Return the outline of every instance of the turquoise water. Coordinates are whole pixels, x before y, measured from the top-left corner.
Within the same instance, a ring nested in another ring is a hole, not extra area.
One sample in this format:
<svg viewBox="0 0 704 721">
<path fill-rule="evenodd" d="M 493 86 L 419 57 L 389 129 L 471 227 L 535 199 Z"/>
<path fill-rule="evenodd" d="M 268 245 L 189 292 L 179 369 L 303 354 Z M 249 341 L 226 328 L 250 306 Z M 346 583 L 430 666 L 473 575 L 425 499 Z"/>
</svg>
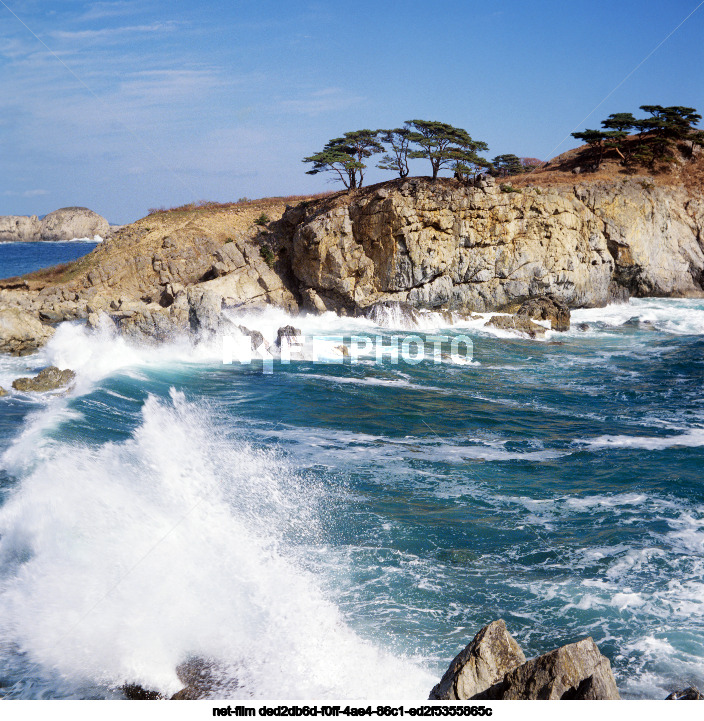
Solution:
<svg viewBox="0 0 704 721">
<path fill-rule="evenodd" d="M 184 343 L 158 349 L 133 347 L 108 332 L 91 336 L 78 324 L 63 324 L 48 348 L 34 358 L 0 358 L 0 385 L 49 362 L 78 371 L 78 386 L 68 395 L 36 398 L 16 393 L 0 401 L 0 693 L 13 698 L 120 697 L 118 686 L 128 680 L 171 693 L 180 687 L 173 668 L 192 655 L 216 659 L 224 694 L 234 698 L 424 698 L 458 650 L 487 622 L 501 616 L 529 656 L 590 634 L 610 659 L 624 697 L 662 698 L 675 687 L 704 684 L 704 389 L 704 301 L 654 299 L 573 313 L 573 330 L 537 342 L 488 333 L 478 321 L 448 328 L 429 315 L 420 333 L 470 334 L 474 344 L 473 364 L 378 362 L 368 356 L 355 365 L 293 361 L 262 374 L 261 365 L 223 365 L 219 341 L 193 348 Z M 274 311 L 240 321 L 272 339 L 278 327 L 290 321 L 310 335 L 408 336 L 410 331 L 328 316 L 292 320 Z"/>
</svg>

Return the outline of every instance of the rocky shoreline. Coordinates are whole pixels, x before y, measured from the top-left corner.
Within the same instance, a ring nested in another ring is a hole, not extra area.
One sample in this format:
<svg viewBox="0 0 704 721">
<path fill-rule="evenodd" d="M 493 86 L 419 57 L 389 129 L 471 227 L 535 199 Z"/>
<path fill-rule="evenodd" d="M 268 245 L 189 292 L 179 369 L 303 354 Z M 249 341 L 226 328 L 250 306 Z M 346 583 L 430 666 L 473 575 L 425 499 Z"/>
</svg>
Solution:
<svg viewBox="0 0 704 721">
<path fill-rule="evenodd" d="M 378 303 L 401 303 L 414 309 L 464 315 L 476 312 L 515 312 L 527 299 L 548 297 L 568 308 L 602 306 L 634 296 L 704 297 L 704 196 L 677 186 L 655 186 L 640 178 L 551 188 L 527 187 L 514 193 L 484 177 L 471 186 L 453 180 L 419 178 L 393 182 L 287 206 L 267 206 L 268 218 L 257 205 L 202 212 L 156 213 L 121 229 L 87 256 L 55 273 L 50 270 L 0 282 L 0 309 L 18 309 L 42 324 L 35 329 L 37 347 L 51 334 L 50 324 L 83 318 L 95 327 L 105 314 L 122 333 L 160 342 L 174 333 L 218 332 L 221 310 L 250 310 L 271 305 L 290 312 L 364 314 Z M 515 322 L 499 321 L 507 330 L 517 330 Z"/>
</svg>

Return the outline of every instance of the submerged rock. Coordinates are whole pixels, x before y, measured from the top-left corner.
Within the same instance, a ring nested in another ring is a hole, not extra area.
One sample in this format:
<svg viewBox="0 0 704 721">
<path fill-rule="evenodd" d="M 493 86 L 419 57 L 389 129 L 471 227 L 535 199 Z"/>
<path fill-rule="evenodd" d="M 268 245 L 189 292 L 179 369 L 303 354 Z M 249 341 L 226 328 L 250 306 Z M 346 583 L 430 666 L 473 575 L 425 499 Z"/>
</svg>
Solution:
<svg viewBox="0 0 704 721">
<path fill-rule="evenodd" d="M 42 323 L 37 317 L 26 311 L 17 307 L 0 309 L 0 351 L 14 355 L 25 355 L 34 351 L 45 344 L 48 339 L 53 335 L 54 329 Z"/>
<path fill-rule="evenodd" d="M 552 330 L 564 332 L 570 330 L 570 311 L 566 304 L 563 303 L 547 296 L 541 296 L 528 299 L 519 308 L 516 314 L 517 316 L 524 317 L 535 320 L 550 320 Z"/>
<path fill-rule="evenodd" d="M 54 366 L 51 366 L 44 369 L 34 378 L 24 377 L 16 379 L 12 385 L 15 390 L 27 392 L 44 392 L 57 389 L 66 386 L 74 380 L 75 376 L 75 371 L 68 369 L 61 370 Z"/>
<path fill-rule="evenodd" d="M 455 657 L 440 682 L 432 689 L 429 698 L 444 700 L 463 700 L 468 699 L 501 681 L 509 671 L 525 662 L 525 655 L 508 631 L 504 621 L 500 619 L 489 624 L 480 630 L 467 647 Z"/>
<path fill-rule="evenodd" d="M 500 682 L 477 694 L 472 698 L 484 700 L 515 700 L 526 699 L 549 700 L 594 700 L 603 699 L 616 700 L 620 697 L 611 668 L 609 660 L 601 654 L 592 638 L 588 637 L 575 643 L 564 646 L 529 661 L 508 672 Z"/>
<path fill-rule="evenodd" d="M 524 333 L 533 338 L 545 336 L 546 329 L 542 326 L 535 323 L 529 318 L 525 316 L 510 315 L 508 316 L 492 316 L 486 324 L 488 326 L 494 327 L 501 330 Z"/>
</svg>

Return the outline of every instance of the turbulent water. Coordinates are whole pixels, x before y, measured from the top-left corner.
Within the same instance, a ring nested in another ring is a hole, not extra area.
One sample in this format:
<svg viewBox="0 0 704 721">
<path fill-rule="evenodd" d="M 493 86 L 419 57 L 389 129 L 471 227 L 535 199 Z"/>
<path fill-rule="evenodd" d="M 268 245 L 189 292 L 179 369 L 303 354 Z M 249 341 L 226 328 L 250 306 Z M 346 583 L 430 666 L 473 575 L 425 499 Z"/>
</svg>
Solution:
<svg viewBox="0 0 704 721">
<path fill-rule="evenodd" d="M 590 634 L 610 659 L 624 697 L 662 698 L 675 687 L 704 684 L 704 301 L 657 299 L 573 313 L 573 330 L 535 342 L 486 331 L 479 320 L 450 328 L 428 314 L 419 332 L 327 316 L 290 319 L 275 311 L 238 320 L 272 338 L 288 322 L 335 345 L 340 334 L 380 337 L 467 333 L 475 343 L 473 363 L 407 363 L 365 356 L 357 363 L 274 362 L 271 374 L 260 363 L 223 365 L 221 344 L 138 348 L 105 331 L 92 336 L 79 324 L 63 324 L 48 347 L 35 357 L 0 357 L 0 385 L 49 363 L 77 370 L 78 382 L 70 394 L 37 396 L 13 392 L 0 403 L 0 694 L 13 698 L 119 698 L 125 681 L 172 694 L 182 686 L 174 669 L 190 657 L 214 660 L 216 690 L 232 698 L 424 698 L 456 652 L 488 621 L 502 617 L 529 657 Z"/>
</svg>

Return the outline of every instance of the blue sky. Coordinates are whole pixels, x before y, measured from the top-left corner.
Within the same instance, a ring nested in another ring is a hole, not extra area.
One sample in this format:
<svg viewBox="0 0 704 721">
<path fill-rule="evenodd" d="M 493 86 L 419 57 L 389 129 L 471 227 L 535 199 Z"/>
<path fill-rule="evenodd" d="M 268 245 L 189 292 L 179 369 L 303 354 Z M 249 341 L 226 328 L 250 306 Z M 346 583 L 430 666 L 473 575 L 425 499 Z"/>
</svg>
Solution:
<svg viewBox="0 0 704 721">
<path fill-rule="evenodd" d="M 489 144 L 489 158 L 504 152 L 546 159 L 576 144 L 570 139 L 556 147 L 574 128 L 595 127 L 611 112 L 638 112 L 641 104 L 688 105 L 704 110 L 704 5 L 584 122 L 583 118 L 699 4 L 700 0 L 566 2 L 562 0 L 486 0 L 321 2 L 257 0 L 209 2 L 142 0 L 77 1 L 1 0 L 29 27 L 29 31 L 0 3 L 0 156 L 2 160 L 0 214 L 42 214 L 66 205 L 86 205 L 115 222 L 128 222 L 145 215 L 149 207 L 170 206 L 201 199 L 223 200 L 332 190 L 324 175 L 307 176 L 301 159 L 348 129 L 394 127 L 411 118 L 441 120 L 463 128 Z M 370 170 L 366 182 L 382 180 L 391 174 Z M 415 161 L 412 174 L 428 174 L 424 162 Z"/>
</svg>

